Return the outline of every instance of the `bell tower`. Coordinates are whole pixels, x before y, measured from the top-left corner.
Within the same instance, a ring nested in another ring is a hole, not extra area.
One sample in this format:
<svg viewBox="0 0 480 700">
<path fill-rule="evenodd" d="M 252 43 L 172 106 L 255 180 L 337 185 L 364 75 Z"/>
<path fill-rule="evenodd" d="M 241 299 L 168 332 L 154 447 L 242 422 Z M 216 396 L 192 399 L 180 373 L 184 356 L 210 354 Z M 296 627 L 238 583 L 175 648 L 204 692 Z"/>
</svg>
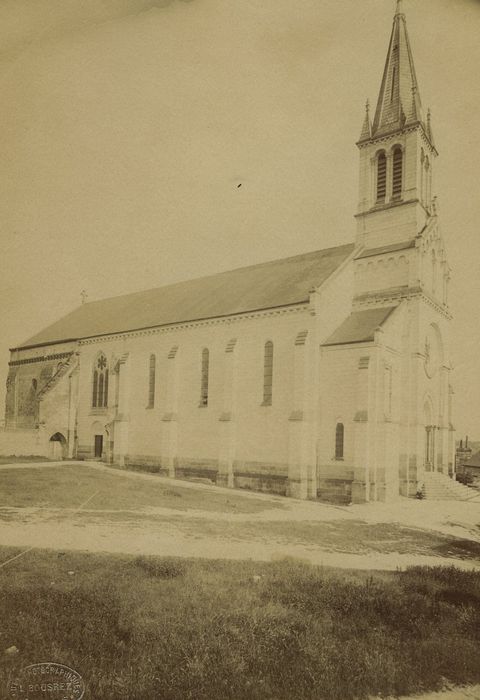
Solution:
<svg viewBox="0 0 480 700">
<path fill-rule="evenodd" d="M 359 205 L 357 215 L 357 243 L 372 248 L 402 243 L 412 239 L 421 232 L 432 213 L 432 181 L 434 162 L 437 155 L 432 130 L 430 112 L 424 117 L 411 48 L 401 1 L 397 0 L 397 4 L 387 56 L 375 112 L 372 120 L 368 101 L 358 146 L 360 153 Z"/>
<path fill-rule="evenodd" d="M 356 242 L 359 250 L 355 262 L 355 283 L 354 306 L 391 304 L 420 293 L 428 296 L 444 310 L 448 306 L 447 292 L 450 272 L 438 223 L 436 199 L 433 195 L 433 178 L 435 162 L 438 155 L 433 136 L 430 110 L 424 115 L 402 1 L 397 0 L 386 60 L 373 120 L 368 102 L 358 145 L 360 158 L 359 187 L 359 201 L 356 215 L 357 227 Z"/>
</svg>

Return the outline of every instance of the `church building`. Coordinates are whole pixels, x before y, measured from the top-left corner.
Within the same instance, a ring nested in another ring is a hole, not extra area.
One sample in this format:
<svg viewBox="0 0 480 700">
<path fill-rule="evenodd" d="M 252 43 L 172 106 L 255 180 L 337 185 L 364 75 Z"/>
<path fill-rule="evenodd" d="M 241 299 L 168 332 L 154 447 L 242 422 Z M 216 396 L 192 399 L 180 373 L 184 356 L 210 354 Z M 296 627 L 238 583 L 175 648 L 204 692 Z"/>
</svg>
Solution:
<svg viewBox="0 0 480 700">
<path fill-rule="evenodd" d="M 453 476 L 455 444 L 452 411 L 448 292 L 450 273 L 432 189 L 437 156 L 430 114 L 423 112 L 405 18 L 398 1 L 376 108 L 370 115 L 368 102 L 359 140 L 359 199 L 356 214 L 356 239 L 351 243 L 122 296 L 86 303 L 19 346 L 12 349 L 7 384 L 5 427 L 0 434 L 0 452 L 90 460 L 97 459 L 117 466 L 144 468 L 169 477 L 206 479 L 218 485 L 264 491 L 301 498 L 344 502 L 385 501 L 416 494 L 427 471 Z"/>
</svg>

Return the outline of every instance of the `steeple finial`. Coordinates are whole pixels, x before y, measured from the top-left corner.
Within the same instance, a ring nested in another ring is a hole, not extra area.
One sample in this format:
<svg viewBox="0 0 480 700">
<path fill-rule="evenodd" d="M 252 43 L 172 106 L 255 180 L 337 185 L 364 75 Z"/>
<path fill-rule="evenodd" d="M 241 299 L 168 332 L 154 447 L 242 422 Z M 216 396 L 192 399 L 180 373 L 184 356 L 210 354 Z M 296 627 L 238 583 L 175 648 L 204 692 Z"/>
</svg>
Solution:
<svg viewBox="0 0 480 700">
<path fill-rule="evenodd" d="M 370 115 L 370 102 L 368 98 L 367 98 L 365 106 L 365 116 L 361 134 L 360 141 L 371 138 L 372 135 L 372 131 Z"/>
</svg>

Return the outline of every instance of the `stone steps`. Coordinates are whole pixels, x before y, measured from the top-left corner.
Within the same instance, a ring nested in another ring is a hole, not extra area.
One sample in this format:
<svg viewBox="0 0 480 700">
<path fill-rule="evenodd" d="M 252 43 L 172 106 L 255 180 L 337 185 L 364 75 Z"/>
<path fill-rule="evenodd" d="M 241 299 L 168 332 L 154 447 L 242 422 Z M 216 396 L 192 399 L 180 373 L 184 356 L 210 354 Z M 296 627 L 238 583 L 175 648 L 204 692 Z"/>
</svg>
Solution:
<svg viewBox="0 0 480 700">
<path fill-rule="evenodd" d="M 462 484 L 439 472 L 426 472 L 424 476 L 424 480 L 423 497 L 429 500 L 469 500 L 479 495 L 476 490 Z"/>
</svg>

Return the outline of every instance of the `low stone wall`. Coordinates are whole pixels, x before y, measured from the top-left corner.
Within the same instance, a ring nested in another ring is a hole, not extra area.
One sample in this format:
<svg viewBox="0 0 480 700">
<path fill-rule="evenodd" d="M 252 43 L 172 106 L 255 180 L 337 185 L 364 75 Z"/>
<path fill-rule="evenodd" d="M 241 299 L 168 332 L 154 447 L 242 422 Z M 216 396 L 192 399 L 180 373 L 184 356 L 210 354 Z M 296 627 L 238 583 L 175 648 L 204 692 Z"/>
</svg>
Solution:
<svg viewBox="0 0 480 700">
<path fill-rule="evenodd" d="M 317 498 L 321 501 L 340 504 L 348 504 L 352 502 L 352 485 L 354 478 L 354 471 L 352 466 L 339 461 L 332 464 L 319 465 L 318 469 L 317 490 Z"/>
<path fill-rule="evenodd" d="M 48 457 L 48 448 L 38 430 L 34 429 L 26 429 L 0 428 L 0 456 L 13 456 L 17 457 L 22 456 L 30 456 Z"/>
<path fill-rule="evenodd" d="M 216 484 L 219 470 L 218 463 L 216 460 L 201 459 L 196 459 L 177 458 L 175 466 L 175 477 L 182 479 L 192 479 L 199 480 Z"/>
<path fill-rule="evenodd" d="M 236 488 L 275 494 L 278 495 L 286 496 L 288 492 L 288 477 L 281 475 L 251 474 L 252 473 L 234 473 L 234 487 Z"/>
<path fill-rule="evenodd" d="M 318 481 L 317 492 L 317 496 L 318 500 L 329 503 L 342 504 L 350 504 L 352 501 L 352 486 L 353 480 L 343 479 L 321 479 Z"/>
<path fill-rule="evenodd" d="M 235 461 L 233 468 L 233 486 L 240 489 L 245 489 L 286 496 L 288 493 L 288 466 L 285 464 L 255 462 Z"/>
</svg>

